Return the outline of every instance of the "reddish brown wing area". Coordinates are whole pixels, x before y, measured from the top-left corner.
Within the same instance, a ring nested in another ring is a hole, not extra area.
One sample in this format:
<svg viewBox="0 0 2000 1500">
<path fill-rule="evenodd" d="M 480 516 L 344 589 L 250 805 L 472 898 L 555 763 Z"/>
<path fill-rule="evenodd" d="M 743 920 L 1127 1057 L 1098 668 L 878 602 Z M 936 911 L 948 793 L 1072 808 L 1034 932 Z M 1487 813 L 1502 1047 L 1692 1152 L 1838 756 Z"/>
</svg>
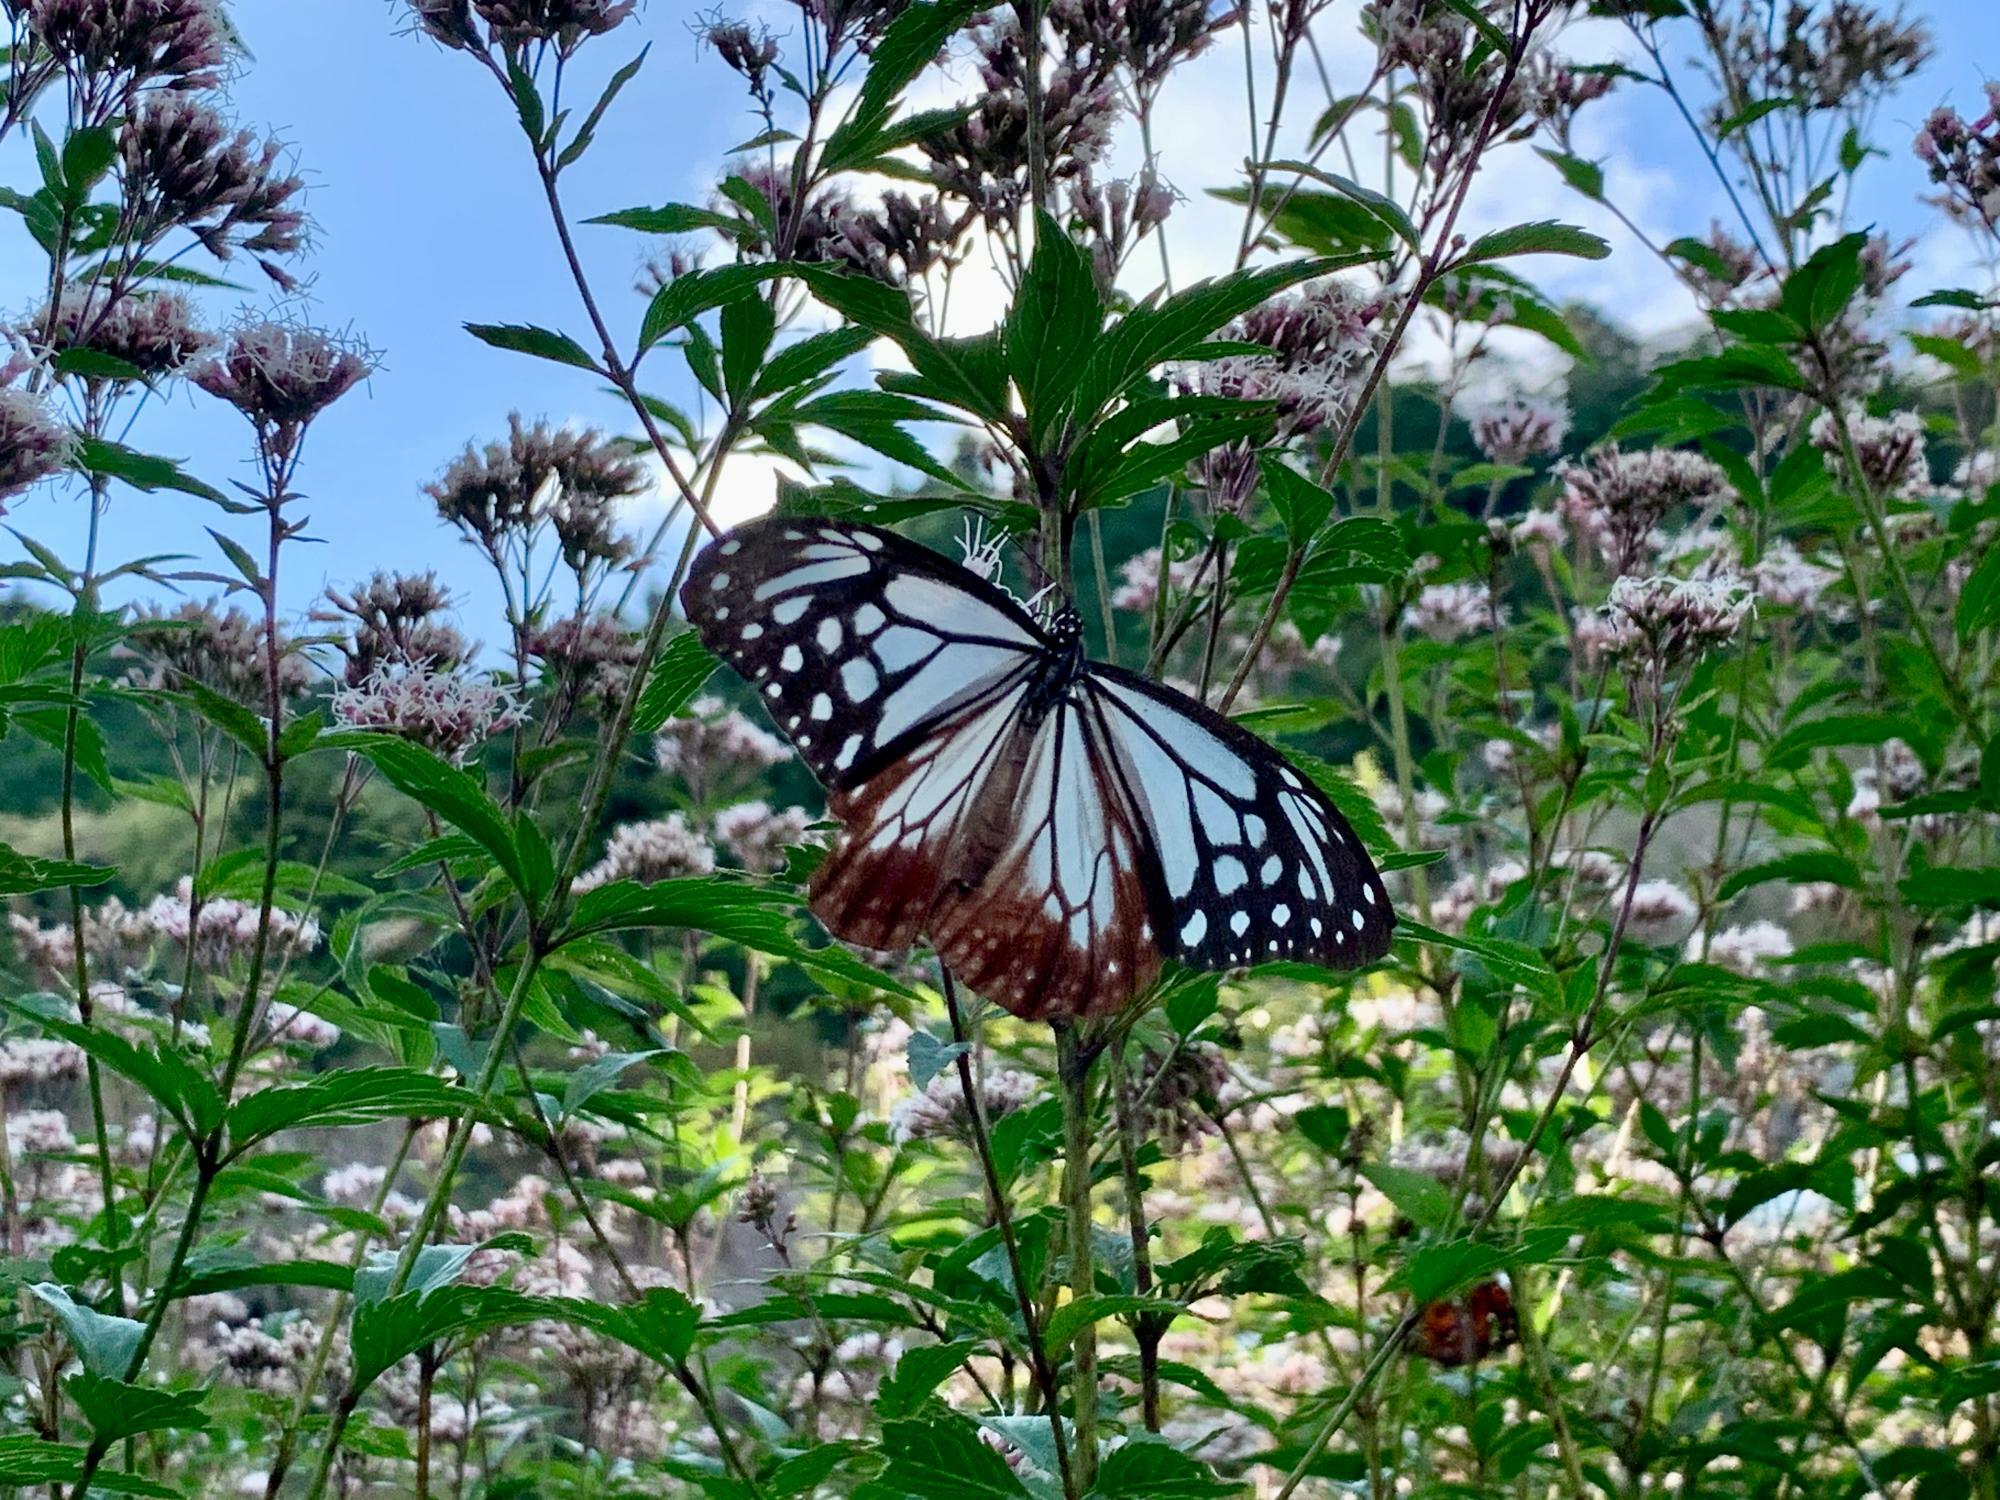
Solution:
<svg viewBox="0 0 2000 1500">
<path fill-rule="evenodd" d="M 1472 1364 L 1512 1345 L 1519 1338 L 1516 1317 L 1509 1293 L 1503 1285 L 1491 1281 L 1477 1285 L 1461 1298 L 1436 1301 L 1425 1306 L 1411 1337 L 1412 1348 L 1420 1355 L 1450 1369 Z"/>
<path fill-rule="evenodd" d="M 814 876 L 809 894 L 813 911 L 832 934 L 860 946 L 899 951 L 914 946 L 926 932 L 942 892 L 962 878 L 969 823 L 997 769 L 1004 777 L 1019 734 L 1015 717 L 1026 689 L 1018 679 L 976 699 L 904 756 L 849 791 L 831 792 L 828 810 L 843 824 L 839 841 Z"/>
<path fill-rule="evenodd" d="M 1065 700 L 1034 728 L 1019 717 L 1025 686 L 1017 682 L 980 700 L 909 756 L 829 804 L 844 833 L 813 881 L 812 908 L 832 933 L 863 946 L 901 950 L 924 936 L 965 985 L 1024 1019 L 1061 1019 L 1115 1012 L 1151 982 L 1160 966 L 1143 884 L 1144 835 L 1109 765 L 1089 708 Z"/>
<path fill-rule="evenodd" d="M 1129 1004 L 1155 977 L 1163 960 L 1153 935 L 1141 872 L 1145 837 L 1104 754 L 1102 732 L 1088 705 L 1063 703 L 1026 745 L 1011 808 L 991 801 L 982 812 L 995 818 L 996 835 L 978 840 L 983 878 L 946 890 L 929 929 L 936 948 L 966 983 L 1022 1019 L 1050 1021 L 1109 1014 Z"/>
</svg>

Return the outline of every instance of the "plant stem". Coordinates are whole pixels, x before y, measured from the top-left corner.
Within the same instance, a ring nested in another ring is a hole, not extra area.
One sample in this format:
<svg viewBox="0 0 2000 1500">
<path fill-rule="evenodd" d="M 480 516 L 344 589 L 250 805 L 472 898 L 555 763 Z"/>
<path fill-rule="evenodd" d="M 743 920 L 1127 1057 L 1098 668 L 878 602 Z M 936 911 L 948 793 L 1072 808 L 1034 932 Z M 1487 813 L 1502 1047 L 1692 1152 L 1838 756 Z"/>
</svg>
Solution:
<svg viewBox="0 0 2000 1500">
<path fill-rule="evenodd" d="M 1068 1500 L 1078 1500 L 1081 1490 L 1074 1473 L 1061 1414 L 1059 1385 L 1049 1359 L 1033 1294 L 1027 1285 L 1009 1203 L 993 1157 L 984 1105 L 973 1074 L 971 1044 L 957 995 L 956 983 L 948 967 L 941 966 L 943 991 L 955 1043 L 962 1047 L 955 1064 L 971 1124 L 975 1148 L 985 1180 L 986 1193 L 1005 1247 L 1029 1353 L 1031 1371 L 1049 1423 L 1064 1492 Z"/>
<path fill-rule="evenodd" d="M 1094 1295 L 1094 1231 L 1091 1189 L 1091 1139 L 1089 1069 L 1096 1050 L 1083 1047 L 1074 1020 L 1054 1024 L 1058 1076 L 1062 1098 L 1065 1138 L 1064 1194 L 1068 1221 L 1069 1286 L 1072 1302 Z M 1095 1325 L 1087 1322 L 1076 1334 L 1071 1351 L 1071 1399 L 1076 1448 L 1074 1465 L 1079 1485 L 1086 1490 L 1095 1480 L 1097 1449 L 1097 1373 Z"/>
</svg>

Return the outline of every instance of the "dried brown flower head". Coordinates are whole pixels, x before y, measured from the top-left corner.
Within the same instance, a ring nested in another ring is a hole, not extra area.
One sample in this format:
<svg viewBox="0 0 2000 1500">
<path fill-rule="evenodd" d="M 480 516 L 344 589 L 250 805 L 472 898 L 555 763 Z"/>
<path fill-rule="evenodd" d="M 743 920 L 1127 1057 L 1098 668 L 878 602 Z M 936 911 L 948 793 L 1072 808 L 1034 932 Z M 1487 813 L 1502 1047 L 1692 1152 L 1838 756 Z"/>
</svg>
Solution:
<svg viewBox="0 0 2000 1500">
<path fill-rule="evenodd" d="M 510 540 L 524 536 L 546 522 L 555 524 L 564 548 L 579 563 L 623 560 L 629 544 L 611 528 L 618 502 L 645 492 L 650 482 L 645 464 L 594 429 L 570 430 L 541 421 L 530 424 L 512 412 L 507 441 L 466 448 L 426 490 L 442 516 L 493 557 L 499 557 Z"/>
<path fill-rule="evenodd" d="M 259 142 L 250 131 L 233 129 L 209 104 L 182 94 L 150 95 L 121 129 L 120 150 L 130 207 L 148 240 L 177 227 L 187 229 L 212 254 L 227 261 L 237 249 L 249 251 L 282 285 L 288 280 L 267 258 L 295 253 L 306 241 L 307 220 L 296 204 L 303 180 L 281 166 L 282 148 L 274 141 Z"/>
<path fill-rule="evenodd" d="M 183 91 L 218 87 L 229 52 L 229 31 L 213 0 L 31 0 L 23 8 L 28 29 L 76 81 L 89 83 L 83 91 L 90 96 L 83 112 L 89 119 L 130 92 L 153 84 Z"/>
<path fill-rule="evenodd" d="M 403 574 L 379 572 L 350 592 L 328 591 L 330 610 L 317 613 L 315 619 L 351 622 L 351 637 L 340 646 L 347 660 L 345 679 L 349 687 L 358 687 L 385 664 L 446 668 L 467 660 L 471 652 L 464 637 L 450 622 L 437 618 L 450 608 L 451 598 L 433 573 Z"/>
</svg>

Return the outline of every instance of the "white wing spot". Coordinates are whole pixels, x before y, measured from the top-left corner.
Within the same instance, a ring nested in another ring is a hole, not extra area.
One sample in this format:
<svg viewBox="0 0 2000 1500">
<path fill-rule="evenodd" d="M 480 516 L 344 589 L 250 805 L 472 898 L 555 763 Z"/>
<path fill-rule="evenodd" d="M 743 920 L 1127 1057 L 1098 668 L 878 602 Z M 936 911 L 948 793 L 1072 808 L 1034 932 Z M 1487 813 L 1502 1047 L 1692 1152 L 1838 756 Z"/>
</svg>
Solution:
<svg viewBox="0 0 2000 1500">
<path fill-rule="evenodd" d="M 840 646 L 843 634 L 839 619 L 830 616 L 822 620 L 818 628 L 816 638 L 818 646 L 823 652 L 832 653 Z"/>
<path fill-rule="evenodd" d="M 1266 840 L 1267 826 L 1264 819 L 1254 814 L 1246 814 L 1243 820 L 1248 844 L 1253 848 L 1262 846 Z"/>
<path fill-rule="evenodd" d="M 1309 924 L 1313 935 L 1316 938 L 1323 936 L 1324 930 L 1321 920 L 1317 917 L 1312 917 Z"/>
<path fill-rule="evenodd" d="M 880 538 L 872 534 L 864 532 L 851 533 L 851 540 L 870 552 L 878 551 L 882 548 L 883 544 Z"/>
<path fill-rule="evenodd" d="M 836 770 L 845 771 L 852 765 L 863 743 L 862 735 L 856 734 L 848 737 L 834 761 Z"/>
<path fill-rule="evenodd" d="M 1259 871 L 1260 882 L 1267 886 L 1274 884 L 1282 872 L 1284 861 L 1275 853 L 1267 857 Z"/>
<path fill-rule="evenodd" d="M 774 699 L 778 698 L 782 694 L 783 688 L 781 683 L 773 682 L 768 685 L 766 689 L 767 695 Z"/>
<path fill-rule="evenodd" d="M 1281 903 L 1273 909 L 1272 919 L 1276 925 L 1283 926 L 1289 922 L 1292 913 L 1289 905 Z"/>
<path fill-rule="evenodd" d="M 840 672 L 843 689 L 850 701 L 860 703 L 873 696 L 879 686 L 879 677 L 872 663 L 865 658 L 857 657 L 843 663 Z"/>
<path fill-rule="evenodd" d="M 832 714 L 832 703 L 830 697 L 824 692 L 816 694 L 811 701 L 810 714 L 815 721 L 824 721 L 830 718 Z"/>
<path fill-rule="evenodd" d="M 1230 919 L 1230 928 L 1236 936 L 1241 937 L 1247 930 L 1250 924 L 1250 918 L 1248 912 L 1239 910 Z"/>
<path fill-rule="evenodd" d="M 741 540 L 731 539 L 722 543 L 719 548 L 720 555 L 727 557 L 732 556 L 741 549 Z"/>
<path fill-rule="evenodd" d="M 874 603 L 865 603 L 854 612 L 853 621 L 856 630 L 865 635 L 871 635 L 885 623 L 887 617 Z"/>
<path fill-rule="evenodd" d="M 726 572 L 719 572 L 713 576 L 710 586 L 712 591 L 719 593 L 727 588 L 731 581 L 731 575 Z"/>
<path fill-rule="evenodd" d="M 748 641 L 753 641 L 761 637 L 764 632 L 764 627 L 760 624 L 752 623 L 743 626 L 740 633 L 741 639 Z"/>
<path fill-rule="evenodd" d="M 772 617 L 777 624 L 784 625 L 793 624 L 805 614 L 809 605 L 809 600 L 804 596 L 798 596 L 781 602 L 772 609 Z"/>
<path fill-rule="evenodd" d="M 1207 918 L 1205 912 L 1197 911 L 1188 920 L 1180 932 L 1180 941 L 1184 946 L 1191 947 L 1199 944 L 1207 932 Z"/>
<path fill-rule="evenodd" d="M 788 673 L 798 671 L 804 664 L 803 654 L 797 644 L 791 644 L 786 646 L 779 663 L 780 670 Z"/>
<path fill-rule="evenodd" d="M 874 643 L 874 650 L 884 669 L 892 673 L 900 671 L 918 662 L 939 648 L 938 638 L 923 631 L 900 625 L 885 630 Z"/>
<path fill-rule="evenodd" d="M 1360 909 L 1356 908 L 1351 911 L 1351 923 L 1354 930 L 1359 933 L 1365 926 L 1364 916 Z"/>
<path fill-rule="evenodd" d="M 1233 856 L 1225 856 L 1217 860 L 1214 867 L 1213 876 L 1218 893 L 1226 898 L 1247 882 L 1247 872 L 1241 861 Z"/>
<path fill-rule="evenodd" d="M 1377 899 L 1375 891 L 1372 885 L 1364 884 L 1362 893 L 1365 901 L 1368 905 L 1372 906 L 1376 903 Z"/>
</svg>

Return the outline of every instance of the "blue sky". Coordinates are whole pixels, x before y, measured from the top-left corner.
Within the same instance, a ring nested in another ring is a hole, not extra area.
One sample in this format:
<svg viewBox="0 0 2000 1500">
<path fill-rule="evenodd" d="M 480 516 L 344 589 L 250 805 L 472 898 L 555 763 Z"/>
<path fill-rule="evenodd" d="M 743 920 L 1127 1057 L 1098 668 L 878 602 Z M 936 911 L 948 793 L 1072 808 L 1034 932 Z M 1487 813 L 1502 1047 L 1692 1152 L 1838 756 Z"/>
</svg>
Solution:
<svg viewBox="0 0 2000 1500">
<path fill-rule="evenodd" d="M 583 325 L 518 136 L 490 79 L 466 61 L 404 32 L 400 9 L 384 0 L 256 0 L 233 8 L 252 56 L 232 90 L 233 113 L 291 144 L 309 184 L 318 245 L 307 263 L 309 315 L 362 335 L 383 353 L 383 369 L 315 429 L 304 482 L 316 545 L 291 551 L 284 599 L 301 610 L 327 585 L 349 583 L 378 568 L 435 568 L 460 592 L 471 633 L 493 638 L 493 616 L 472 555 L 438 524 L 420 487 L 469 440 L 503 433 L 508 410 L 619 426 L 621 410 L 581 374 L 481 346 L 461 330 L 466 321 Z M 607 72 L 649 42 L 649 59 L 566 188 L 577 217 L 635 204 L 702 200 L 726 149 L 758 128 L 728 74 L 695 47 L 691 7 L 654 0 L 591 55 Z M 1964 242 L 1909 197 L 1916 179 L 1903 152 L 1926 111 L 1940 101 L 1976 106 L 1982 59 L 1992 59 L 1991 0 L 1934 0 L 1915 9 L 1932 21 L 1939 58 L 1886 109 L 1877 134 L 1896 157 L 1874 165 L 1856 215 L 1922 238 L 1918 279 L 1950 282 L 1964 259 Z M 1498 166 L 1468 206 L 1477 226 L 1556 215 L 1602 228 L 1619 248 L 1610 261 L 1544 277 L 1552 293 L 1588 297 L 1643 328 L 1667 327 L 1684 312 L 1670 282 L 1609 222 L 1563 190 L 1548 167 L 1524 154 Z M 1199 195 L 1228 179 L 1242 159 L 1239 54 L 1233 38 L 1169 92 L 1160 147 L 1188 204 L 1169 227 L 1177 264 L 1198 273 L 1225 232 Z M 1588 143 L 1649 230 L 1699 234 L 1722 209 L 1722 199 L 1664 105 L 1626 91 L 1599 112 Z M 218 485 L 243 473 L 243 424 L 215 403 L 183 391 L 141 416 L 130 441 L 180 459 Z M 110 558 L 173 550 L 215 557 L 203 527 L 250 528 L 187 496 L 119 491 L 106 536 Z M 625 231 L 583 228 L 585 254 L 614 320 L 636 327 L 641 244 Z M 17 502 L 6 521 L 78 557 L 84 512 L 74 497 L 46 487 Z M 12 309 L 32 302 L 35 269 L 12 219 L 0 248 Z M 753 468 L 736 481 L 732 509 L 755 509 L 770 472 Z M 753 0 L 776 31 L 789 30 L 778 0 Z M 212 311 L 222 321 L 243 298 L 219 294 Z M 5 180 L 19 181 L 28 163 L 14 155 Z M 978 297 L 967 297 L 966 317 L 983 315 Z M 1329 52 L 1336 76 L 1353 59 Z M 0 557 L 18 545 L 0 536 Z"/>
</svg>

